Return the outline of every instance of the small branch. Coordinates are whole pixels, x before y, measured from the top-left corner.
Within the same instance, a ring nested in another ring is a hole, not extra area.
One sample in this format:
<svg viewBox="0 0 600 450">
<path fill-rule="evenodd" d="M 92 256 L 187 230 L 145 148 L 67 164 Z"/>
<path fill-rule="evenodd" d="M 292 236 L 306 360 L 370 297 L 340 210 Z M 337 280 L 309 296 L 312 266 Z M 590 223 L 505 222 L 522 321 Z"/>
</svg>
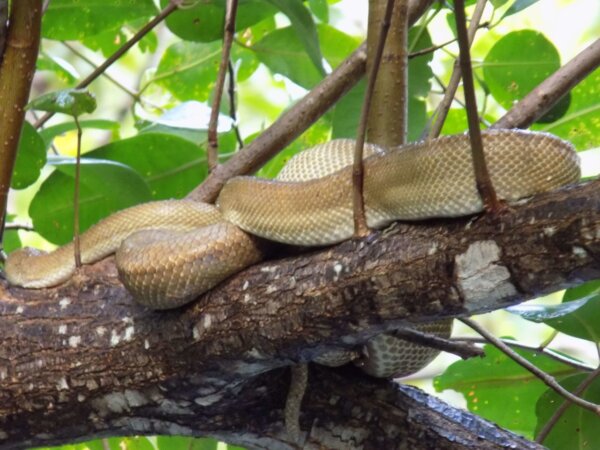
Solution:
<svg viewBox="0 0 600 450">
<path fill-rule="evenodd" d="M 102 74 L 116 61 L 140 40 L 180 6 L 181 0 L 170 0 L 170 3 L 155 17 L 143 27 L 104 62 L 99 66 L 89 75 L 76 86 L 77 89 L 86 87 Z M 42 116 L 34 125 L 36 128 L 40 128 L 44 124 L 55 114 L 50 112 Z"/>
<path fill-rule="evenodd" d="M 491 127 L 494 128 L 526 128 L 546 113 L 552 106 L 595 69 L 600 66 L 600 39 L 598 39 L 541 83 L 522 99 Z"/>
<path fill-rule="evenodd" d="M 535 442 L 542 444 L 552 429 L 556 424 L 560 418 L 572 403 L 566 398 L 561 405 L 557 409 L 536 437 Z M 600 367 L 599 367 L 581 382 L 573 392 L 573 394 L 578 396 L 583 393 L 600 374 Z"/>
<path fill-rule="evenodd" d="M 444 96 L 433 115 L 435 121 L 429 133 L 429 138 L 434 138 L 439 136 L 444 123 L 460 82 L 462 74 L 459 60 L 455 60 L 453 71 L 449 83 L 445 90 Z M 479 27 L 479 23 L 483 14 L 485 6 L 487 0 L 478 0 L 469 25 L 468 36 L 469 48 L 474 40 L 476 32 Z"/>
<path fill-rule="evenodd" d="M 484 205 L 487 211 L 496 212 L 500 211 L 502 207 L 498 200 L 490 178 L 485 159 L 479 121 L 472 71 L 470 54 L 469 49 L 469 40 L 466 28 L 466 19 L 464 9 L 464 0 L 455 0 L 455 16 L 460 53 L 459 57 L 461 70 L 463 75 L 463 84 L 469 128 L 469 132 L 477 189 L 482 199 Z"/>
<path fill-rule="evenodd" d="M 506 339 L 501 339 L 501 341 L 511 348 L 516 348 L 531 351 L 538 354 L 542 354 L 550 358 L 563 364 L 568 365 L 580 371 L 590 372 L 594 370 L 594 367 L 581 363 L 575 361 L 560 354 L 555 352 L 551 349 L 540 346 L 531 346 L 519 342 Z M 455 339 L 460 342 L 487 343 L 489 341 L 483 338 L 471 337 L 456 337 Z"/>
<path fill-rule="evenodd" d="M 135 100 L 139 100 L 139 95 L 137 94 L 104 71 L 101 75 L 110 81 L 117 87 L 127 94 Z M 71 52 L 91 66 L 97 71 L 98 66 L 89 58 L 72 45 L 65 41 L 60 41 L 62 45 L 68 48 Z"/>
<path fill-rule="evenodd" d="M 233 65 L 229 59 L 228 66 L 228 85 L 229 107 L 229 115 L 232 120 L 232 124 L 238 145 L 239 149 L 243 148 L 244 144 L 243 139 L 240 133 L 239 128 L 237 121 L 236 91 L 235 78 L 235 74 L 234 70 Z"/>
<path fill-rule="evenodd" d="M 368 76 L 368 81 L 361 112 L 355 147 L 352 176 L 353 188 L 353 201 L 354 233 L 356 237 L 362 237 L 368 234 L 368 227 L 366 221 L 364 206 L 363 189 L 364 176 L 363 159 L 363 149 L 365 141 L 370 107 L 379 68 L 382 57 L 388 31 L 389 30 L 394 6 L 394 0 L 387 0 L 385 11 L 382 18 L 380 31 Z M 380 28 L 376 22 L 370 21 L 369 28 Z M 372 10 L 377 0 L 370 1 L 370 11 Z"/>
<path fill-rule="evenodd" d="M 404 328 L 393 331 L 394 335 L 408 341 L 418 344 L 454 354 L 464 359 L 475 357 L 481 357 L 485 356 L 485 352 L 480 348 L 473 345 L 465 341 L 454 340 L 441 338 L 431 333 L 425 333 L 412 328 Z"/>
<path fill-rule="evenodd" d="M 289 437 L 294 443 L 301 444 L 300 439 L 301 435 L 300 420 L 302 401 L 305 395 L 308 384 L 308 364 L 302 364 L 292 365 L 290 368 L 290 382 L 284 410 L 284 418 L 286 431 Z"/>
<path fill-rule="evenodd" d="M 81 146 L 82 130 L 77 116 L 73 116 L 77 129 L 77 149 L 75 173 L 74 196 L 74 200 L 73 205 L 74 209 L 73 234 L 74 252 L 75 264 L 76 268 L 80 268 L 82 264 L 81 261 L 79 226 L 79 207 L 80 179 L 80 168 Z"/>
<path fill-rule="evenodd" d="M 594 404 L 574 395 L 562 387 L 556 380 L 556 379 L 540 369 L 515 352 L 506 344 L 488 332 L 482 327 L 471 319 L 465 318 L 459 318 L 463 323 L 473 329 L 501 351 L 507 356 L 539 378 L 542 382 L 562 396 L 572 402 L 600 416 L 600 405 Z"/>
<path fill-rule="evenodd" d="M 15 223 L 10 222 L 5 224 L 4 230 L 17 230 L 30 231 L 34 231 L 34 229 L 32 225 L 23 224 Z"/>
<path fill-rule="evenodd" d="M 0 204 L 0 245 L 2 241 L 2 234 L 12 174 L 25 115 L 25 110 L 35 69 L 40 39 L 41 13 L 41 0 L 21 0 L 12 4 L 8 33 L 5 50 L 0 68 Z"/>
<path fill-rule="evenodd" d="M 212 106 L 208 129 L 208 146 L 207 150 L 208 172 L 212 172 L 218 163 L 218 135 L 217 131 L 220 106 L 224 84 L 228 68 L 230 57 L 230 52 L 235 31 L 235 21 L 237 12 L 238 0 L 227 0 L 226 7 L 222 53 L 218 74 L 215 86 Z"/>
</svg>

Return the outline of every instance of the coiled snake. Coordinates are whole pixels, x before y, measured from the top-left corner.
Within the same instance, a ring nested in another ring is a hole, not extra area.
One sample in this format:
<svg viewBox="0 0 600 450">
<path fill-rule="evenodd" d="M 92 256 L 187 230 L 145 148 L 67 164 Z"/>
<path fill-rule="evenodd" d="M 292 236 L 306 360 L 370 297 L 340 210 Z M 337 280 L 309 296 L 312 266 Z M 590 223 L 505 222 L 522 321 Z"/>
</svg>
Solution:
<svg viewBox="0 0 600 450">
<path fill-rule="evenodd" d="M 229 181 L 222 191 L 215 206 L 189 201 L 159 201 L 133 207 L 117 213 L 93 226 L 81 236 L 81 254 L 83 263 L 91 263 L 115 252 L 120 278 L 137 301 L 153 309 L 173 308 L 187 303 L 233 274 L 262 259 L 260 241 L 256 236 L 286 243 L 309 246 L 334 244 L 349 238 L 353 235 L 351 169 L 348 165 L 354 144 L 348 140 L 337 140 L 316 147 L 293 158 L 275 181 L 240 176 Z M 367 222 L 370 228 L 381 228 L 394 221 L 461 216 L 481 212 L 482 204 L 475 185 L 468 136 L 456 135 L 408 145 L 386 152 L 373 145 L 366 147 L 364 192 Z M 578 158 L 570 144 L 548 134 L 498 130 L 483 133 L 486 158 L 493 184 L 499 197 L 510 202 L 574 182 L 580 177 Z M 68 280 L 74 272 L 73 248 L 71 244 L 46 254 L 28 248 L 11 253 L 6 264 L 6 276 L 12 284 L 30 288 L 50 287 Z M 373 339 L 368 348 L 369 358 L 363 368 L 369 373 L 379 376 L 410 372 L 428 362 L 437 352 L 427 349 L 415 353 L 415 346 L 385 336 Z M 424 325 L 425 329 L 446 335 L 450 332 L 449 321 Z M 336 354 L 322 358 L 321 362 L 335 364 Z"/>
</svg>

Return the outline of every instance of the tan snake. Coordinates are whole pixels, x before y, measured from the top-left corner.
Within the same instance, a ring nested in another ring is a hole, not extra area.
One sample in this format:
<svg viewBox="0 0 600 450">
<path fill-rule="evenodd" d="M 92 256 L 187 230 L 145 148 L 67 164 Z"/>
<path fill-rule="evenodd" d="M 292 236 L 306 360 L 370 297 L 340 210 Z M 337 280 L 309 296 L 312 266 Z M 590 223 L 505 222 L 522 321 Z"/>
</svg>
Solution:
<svg viewBox="0 0 600 450">
<path fill-rule="evenodd" d="M 81 236 L 82 262 L 91 263 L 115 252 L 120 278 L 138 302 L 155 309 L 173 308 L 187 303 L 233 274 L 262 259 L 260 240 L 256 236 L 286 243 L 309 246 L 333 244 L 350 238 L 353 234 L 351 168 L 347 166 L 354 143 L 348 140 L 339 140 L 318 146 L 293 158 L 276 181 L 245 177 L 232 178 L 224 187 L 215 206 L 189 201 L 159 201 L 133 207 L 117 213 L 93 226 Z M 393 221 L 462 216 L 480 212 L 483 206 L 475 186 L 469 143 L 467 135 L 456 135 L 408 145 L 387 152 L 370 145 L 364 162 L 365 172 L 364 192 L 367 222 L 370 228 L 382 228 Z M 576 181 L 580 176 L 578 157 L 569 143 L 548 134 L 512 130 L 483 132 L 486 159 L 493 183 L 499 197 L 510 202 L 554 189 Z M 5 269 L 8 280 L 13 284 L 29 288 L 49 287 L 69 280 L 74 270 L 73 248 L 71 243 L 47 255 L 27 248 L 14 252 L 8 258 Z M 449 324 L 431 326 L 433 331 L 448 335 Z M 371 373 L 382 377 L 382 367 L 365 367 Z M 385 347 L 394 346 L 383 336 Z M 387 367 L 386 373 L 398 369 Z"/>
</svg>

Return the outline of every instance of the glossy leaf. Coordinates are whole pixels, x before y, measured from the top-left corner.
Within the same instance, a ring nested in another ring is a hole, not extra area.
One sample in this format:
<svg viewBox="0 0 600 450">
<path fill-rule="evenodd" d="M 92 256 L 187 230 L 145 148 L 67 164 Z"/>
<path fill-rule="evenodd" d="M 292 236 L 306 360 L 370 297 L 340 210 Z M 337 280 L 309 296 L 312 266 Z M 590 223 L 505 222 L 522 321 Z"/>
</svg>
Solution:
<svg viewBox="0 0 600 450">
<path fill-rule="evenodd" d="M 200 2 L 195 2 L 172 14 L 165 20 L 169 30 L 182 39 L 187 41 L 204 42 L 210 42 L 222 39 L 225 13 L 225 0 L 204 0 Z M 278 10 L 263 0 L 240 0 L 236 17 L 236 31 L 240 31 L 257 23 L 266 18 L 274 15 Z M 170 0 L 161 0 L 161 7 L 165 7 Z"/>
<path fill-rule="evenodd" d="M 207 171 L 205 150 L 185 139 L 171 134 L 148 132 L 126 139 L 113 142 L 90 152 L 85 157 L 104 159 L 120 162 L 136 170 L 145 181 L 150 188 L 152 198 L 156 200 L 160 199 L 181 198 L 191 191 L 206 175 Z"/>
<path fill-rule="evenodd" d="M 287 16 L 296 35 L 320 76 L 324 76 L 325 72 L 322 61 L 321 51 L 319 41 L 315 24 L 309 10 L 304 5 L 302 0 L 267 0 Z"/>
<path fill-rule="evenodd" d="M 80 116 L 81 114 L 93 112 L 97 106 L 95 96 L 86 89 L 64 89 L 66 90 L 55 91 L 38 97 L 30 102 L 27 106 L 28 109 L 32 109 L 57 113 L 62 113 L 73 116 Z"/>
<path fill-rule="evenodd" d="M 116 211 L 151 199 L 150 191 L 147 184 L 136 171 L 125 165 L 112 161 L 94 160 L 82 157 L 80 195 L 80 228 L 82 232 L 101 219 Z M 35 230 L 48 240 L 56 244 L 65 244 L 73 238 L 73 199 L 75 166 L 73 158 L 51 157 L 48 161 L 57 168 L 42 184 L 30 205 L 29 211 Z"/>
<path fill-rule="evenodd" d="M 217 74 L 221 56 L 221 42 L 208 43 L 178 42 L 169 47 L 162 57 L 153 80 L 168 89 L 174 96 L 183 101 L 188 100 L 206 101 L 212 92 Z"/>
<path fill-rule="evenodd" d="M 570 302 L 570 301 L 583 299 L 585 297 L 595 294 L 600 294 L 600 280 L 594 280 L 583 284 L 566 290 L 563 296 L 562 302 Z"/>
<path fill-rule="evenodd" d="M 540 32 L 533 30 L 522 30 L 509 33 L 496 42 L 485 58 L 483 65 L 484 80 L 495 100 L 508 110 L 514 102 L 522 98 L 560 67 L 560 58 L 558 52 L 552 43 Z"/>
<path fill-rule="evenodd" d="M 536 423 L 535 406 L 537 400 L 546 389 L 546 385 L 536 377 L 490 345 L 485 345 L 485 358 L 475 358 L 456 362 L 449 366 L 443 374 L 434 378 L 434 388 L 439 392 L 448 388 L 464 394 L 469 410 L 517 433 L 532 437 Z M 516 349 L 518 353 L 541 369 L 559 379 L 577 373 L 576 369 L 542 355 L 537 355 L 532 352 Z"/>
<path fill-rule="evenodd" d="M 19 144 L 19 146 L 11 183 L 11 187 L 15 189 L 23 189 L 34 183 L 39 177 L 41 170 L 46 162 L 46 149 L 42 138 L 31 124 L 24 122 Z"/>
<path fill-rule="evenodd" d="M 36 63 L 37 69 L 41 71 L 51 71 L 56 75 L 58 79 L 65 83 L 69 83 L 74 84 L 79 77 L 77 70 L 69 63 L 60 57 L 46 54 L 40 54 Z"/>
<path fill-rule="evenodd" d="M 578 406 L 571 405 L 563 414 L 542 444 L 553 450 L 590 450 L 596 448 L 599 442 L 598 426 L 599 422 L 598 416 L 591 412 Z M 536 434 L 538 434 L 556 410 L 563 402 L 565 398 L 548 388 L 541 396 L 536 405 L 536 412 L 538 419 Z M 596 404 L 600 404 L 600 379 L 596 379 L 580 396 L 586 400 Z M 585 379 L 587 375 L 579 374 L 561 380 L 560 384 L 572 393 L 580 383 Z"/>
<path fill-rule="evenodd" d="M 134 32 L 142 28 L 147 23 L 147 19 L 130 20 L 124 26 L 120 25 L 114 28 L 108 29 L 100 33 L 82 39 L 82 43 L 87 47 L 95 51 L 100 51 L 106 57 L 108 57 L 117 51 L 120 47 L 124 45 Z M 143 36 L 135 45 L 141 52 L 155 52 L 158 45 L 158 39 L 155 31 L 150 31 Z"/>
<path fill-rule="evenodd" d="M 329 23 L 329 8 L 327 0 L 308 0 L 308 4 L 311 11 L 321 22 L 325 23 Z"/>
<path fill-rule="evenodd" d="M 45 38 L 61 40 L 70 40 L 81 39 L 87 36 L 91 36 L 116 27 L 128 21 L 145 17 L 149 17 L 156 14 L 156 8 L 152 0 L 105 0 L 101 1 L 79 0 L 52 0 L 43 16 L 42 33 Z"/>
<path fill-rule="evenodd" d="M 538 2 L 540 0 L 516 0 L 507 10 L 503 16 L 503 18 L 517 13 L 521 11 Z"/>
<path fill-rule="evenodd" d="M 596 294 L 579 299 L 556 305 L 519 305 L 508 308 L 510 312 L 519 315 L 525 319 L 539 323 L 544 323 L 566 334 L 595 342 L 600 342 L 600 295 Z"/>
</svg>

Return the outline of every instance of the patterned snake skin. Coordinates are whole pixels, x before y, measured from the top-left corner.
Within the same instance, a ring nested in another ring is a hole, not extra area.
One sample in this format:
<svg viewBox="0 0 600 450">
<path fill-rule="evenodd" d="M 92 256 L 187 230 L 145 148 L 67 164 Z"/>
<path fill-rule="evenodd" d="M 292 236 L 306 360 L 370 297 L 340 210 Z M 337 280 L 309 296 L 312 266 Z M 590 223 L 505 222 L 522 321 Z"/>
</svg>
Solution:
<svg viewBox="0 0 600 450">
<path fill-rule="evenodd" d="M 221 192 L 216 207 L 189 201 L 160 201 L 137 206 L 119 212 L 93 226 L 81 236 L 82 262 L 91 263 L 115 252 L 120 278 L 138 302 L 155 309 L 175 308 L 187 303 L 233 274 L 263 259 L 258 236 L 285 243 L 310 246 L 333 244 L 350 238 L 353 234 L 351 168 L 347 166 L 354 144 L 351 140 L 337 140 L 316 147 L 293 158 L 275 181 L 246 177 L 237 177 L 229 181 Z M 455 135 L 400 147 L 385 153 L 375 145 L 366 148 L 364 191 L 367 221 L 370 228 L 381 228 L 396 220 L 420 220 L 435 217 L 453 217 L 482 212 L 482 203 L 476 189 L 467 135 Z M 554 189 L 578 180 L 580 176 L 578 157 L 570 144 L 548 134 L 511 130 L 483 132 L 486 159 L 493 183 L 500 198 L 510 202 Z M 48 254 L 26 248 L 12 253 L 5 264 L 6 276 L 12 284 L 30 288 L 41 288 L 57 285 L 69 279 L 74 272 L 73 247 L 69 244 Z M 374 338 L 367 348 L 368 357 L 360 363 L 365 371 L 380 377 L 421 367 L 438 352 L 429 350 L 416 359 L 414 349 L 405 342 L 387 335 Z M 424 325 L 425 329 L 446 337 L 450 330 L 449 322 L 445 321 Z M 329 360 L 333 363 L 338 353 L 334 353 Z"/>
</svg>

